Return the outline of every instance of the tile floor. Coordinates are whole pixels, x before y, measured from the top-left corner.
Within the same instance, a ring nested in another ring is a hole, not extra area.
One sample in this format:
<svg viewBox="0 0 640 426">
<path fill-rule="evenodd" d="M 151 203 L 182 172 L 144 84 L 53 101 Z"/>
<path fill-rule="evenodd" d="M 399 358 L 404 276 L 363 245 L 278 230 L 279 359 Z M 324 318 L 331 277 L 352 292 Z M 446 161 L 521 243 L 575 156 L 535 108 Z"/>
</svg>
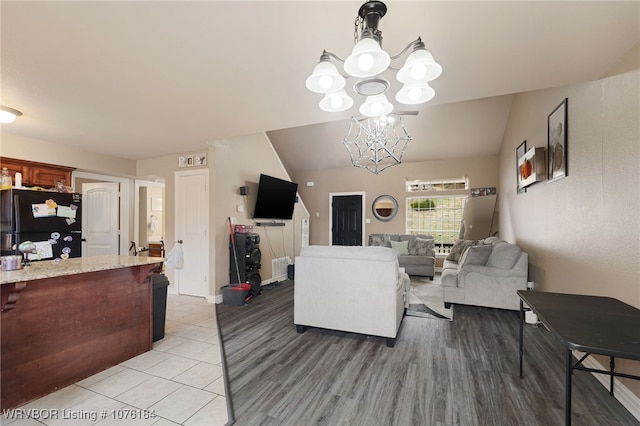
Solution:
<svg viewBox="0 0 640 426">
<path fill-rule="evenodd" d="M 0 425 L 20 426 L 24 425 L 75 426 L 93 425 L 106 426 L 112 425 L 167 426 L 174 425 L 197 426 L 212 426 L 227 424 L 227 409 L 223 379 L 221 355 L 216 327 L 215 306 L 202 298 L 168 294 L 165 337 L 155 343 L 152 350 L 88 378 L 23 406 L 10 417 L 4 410 L 0 419 Z"/>
</svg>

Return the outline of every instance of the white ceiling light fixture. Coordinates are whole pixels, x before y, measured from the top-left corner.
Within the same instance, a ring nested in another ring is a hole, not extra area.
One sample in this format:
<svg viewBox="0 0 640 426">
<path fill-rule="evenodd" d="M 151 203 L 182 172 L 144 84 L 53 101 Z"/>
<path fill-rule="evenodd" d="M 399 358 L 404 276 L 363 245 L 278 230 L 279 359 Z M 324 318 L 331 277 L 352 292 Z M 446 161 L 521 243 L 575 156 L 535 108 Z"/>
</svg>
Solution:
<svg viewBox="0 0 640 426">
<path fill-rule="evenodd" d="M 423 103 L 428 101 L 432 99 L 435 95 L 435 90 L 425 83 L 424 85 L 419 85 L 405 84 L 402 88 L 396 95 L 396 100 L 401 103 L 405 104 L 412 105 Z"/>
<path fill-rule="evenodd" d="M 355 23 L 355 46 L 345 61 L 332 52 L 323 51 L 320 61 L 306 81 L 306 87 L 311 91 L 327 95 L 342 91 L 341 98 L 350 96 L 343 90 L 345 86 L 345 78 L 354 77 L 360 79 L 352 86 L 355 93 L 366 97 L 365 103 L 359 109 L 362 114 L 372 117 L 390 114 L 393 110 L 393 105 L 387 101 L 384 94 L 390 87 L 389 82 L 378 76 L 389 69 L 397 72 L 396 79 L 404 85 L 394 98 L 397 102 L 410 105 L 414 105 L 430 101 L 436 92 L 427 84 L 441 75 L 442 67 L 437 63 L 420 38 L 411 42 L 397 55 L 391 56 L 381 48 L 382 34 L 378 27 L 381 18 L 385 16 L 387 8 L 383 2 L 374 0 L 365 2 L 360 8 Z M 320 108 L 326 111 L 334 112 L 345 111 L 352 106 L 353 102 L 344 102 L 338 107 L 327 109 L 326 96 L 320 103 Z M 392 61 L 399 58 L 412 49 L 402 68 L 398 69 L 391 67 Z M 381 95 L 385 97 L 384 108 L 370 108 L 376 102 L 370 98 Z M 337 68 L 331 61 L 332 59 L 342 63 L 346 76 L 339 73 Z"/>
<path fill-rule="evenodd" d="M 19 111 L 12 108 L 0 105 L 0 123 L 4 124 L 8 124 L 13 122 L 17 119 L 16 118 L 22 115 L 22 112 Z"/>
<path fill-rule="evenodd" d="M 378 95 L 368 96 L 363 104 L 360 106 L 359 111 L 362 115 L 369 117 L 377 117 L 384 116 L 391 113 L 393 110 L 393 106 L 388 100 L 384 94 L 376 94 Z"/>
<path fill-rule="evenodd" d="M 348 96 L 344 90 L 340 90 L 340 91 L 329 93 L 324 96 L 319 105 L 322 110 L 329 112 L 336 112 L 343 111 L 348 109 L 352 106 L 354 102 L 352 98 Z"/>
</svg>

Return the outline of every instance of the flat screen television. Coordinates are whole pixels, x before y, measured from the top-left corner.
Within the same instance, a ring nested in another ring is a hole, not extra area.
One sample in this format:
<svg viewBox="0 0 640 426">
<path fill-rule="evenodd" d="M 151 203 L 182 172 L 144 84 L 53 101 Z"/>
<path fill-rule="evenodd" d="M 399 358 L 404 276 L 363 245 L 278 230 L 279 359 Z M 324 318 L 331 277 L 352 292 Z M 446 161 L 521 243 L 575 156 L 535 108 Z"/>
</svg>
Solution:
<svg viewBox="0 0 640 426">
<path fill-rule="evenodd" d="M 298 184 L 263 174 L 260 177 L 253 216 L 254 219 L 263 219 L 288 220 L 292 219 L 296 200 Z"/>
</svg>

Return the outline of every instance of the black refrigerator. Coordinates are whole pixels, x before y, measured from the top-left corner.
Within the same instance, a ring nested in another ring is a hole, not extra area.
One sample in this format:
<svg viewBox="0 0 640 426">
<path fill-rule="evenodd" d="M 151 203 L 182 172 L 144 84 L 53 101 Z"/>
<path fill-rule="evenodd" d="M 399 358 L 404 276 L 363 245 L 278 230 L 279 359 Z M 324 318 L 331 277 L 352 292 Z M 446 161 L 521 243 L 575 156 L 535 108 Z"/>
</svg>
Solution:
<svg viewBox="0 0 640 426">
<path fill-rule="evenodd" d="M 80 257 L 82 244 L 81 226 L 82 210 L 82 195 L 77 193 L 63 193 L 22 189 L 0 190 L 1 229 L 1 255 L 21 254 L 18 250 L 19 244 L 25 241 L 32 241 L 37 246 L 37 253 L 28 255 L 30 260 L 62 259 Z"/>
</svg>

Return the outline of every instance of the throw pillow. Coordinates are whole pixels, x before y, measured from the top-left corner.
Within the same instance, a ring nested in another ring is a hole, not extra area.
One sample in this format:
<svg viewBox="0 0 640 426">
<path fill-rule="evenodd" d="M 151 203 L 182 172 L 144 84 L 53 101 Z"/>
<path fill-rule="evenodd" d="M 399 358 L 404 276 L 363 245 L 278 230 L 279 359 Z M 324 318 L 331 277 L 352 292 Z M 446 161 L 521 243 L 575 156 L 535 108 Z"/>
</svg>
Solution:
<svg viewBox="0 0 640 426">
<path fill-rule="evenodd" d="M 407 255 L 409 254 L 408 247 L 408 241 L 390 241 L 391 245 L 391 246 L 398 254 L 399 255 Z"/>
<path fill-rule="evenodd" d="M 410 242 L 409 247 L 409 254 L 412 255 L 425 256 L 433 250 L 434 246 L 434 239 L 425 239 L 417 237 Z"/>
<path fill-rule="evenodd" d="M 492 252 L 487 262 L 487 266 L 492 266 L 504 269 L 512 269 L 520 257 L 522 252 L 518 245 L 507 243 L 503 241 L 494 245 L 493 246 Z"/>
<path fill-rule="evenodd" d="M 499 241 L 499 238 L 494 236 L 495 237 L 489 237 L 482 241 L 482 243 L 487 245 L 492 244 L 497 241 Z"/>
<path fill-rule="evenodd" d="M 460 258 L 467 248 L 478 244 L 478 240 L 457 240 L 452 247 L 450 252 L 446 259 L 447 260 L 452 261 L 458 263 Z"/>
<path fill-rule="evenodd" d="M 369 244 L 370 246 L 374 246 L 391 247 L 390 240 L 390 235 L 388 234 L 370 234 L 369 237 Z"/>
<path fill-rule="evenodd" d="M 468 247 L 461 257 L 458 266 L 459 271 L 464 265 L 485 265 L 491 253 L 492 249 L 491 245 L 478 245 L 474 246 Z"/>
</svg>

